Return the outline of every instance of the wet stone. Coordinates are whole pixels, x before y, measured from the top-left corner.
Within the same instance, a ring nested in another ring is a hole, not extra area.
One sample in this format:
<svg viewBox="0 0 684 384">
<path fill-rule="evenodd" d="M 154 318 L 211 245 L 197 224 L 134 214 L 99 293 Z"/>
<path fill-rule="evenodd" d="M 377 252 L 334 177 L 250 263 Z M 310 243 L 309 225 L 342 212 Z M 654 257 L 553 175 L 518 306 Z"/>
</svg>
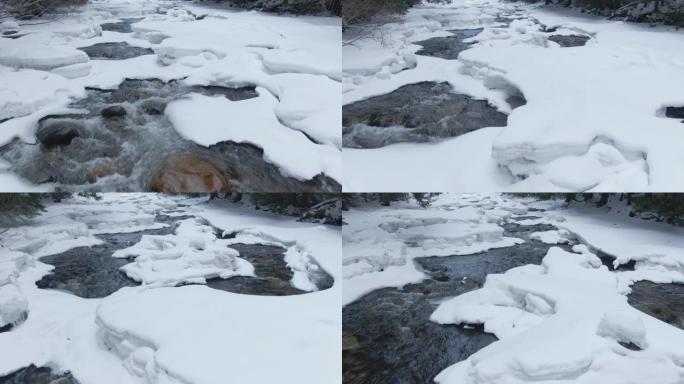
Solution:
<svg viewBox="0 0 684 384">
<path fill-rule="evenodd" d="M 235 244 L 230 247 L 240 252 L 240 257 L 254 265 L 256 277 L 249 277 L 237 276 L 226 279 L 209 279 L 206 285 L 212 288 L 236 293 L 257 295 L 276 296 L 293 295 L 307 293 L 292 286 L 290 281 L 294 275 L 287 265 L 284 259 L 286 250 L 282 247 L 257 244 Z M 332 277 L 323 271 L 322 276 L 314 279 L 319 290 L 330 288 L 332 284 Z"/>
<path fill-rule="evenodd" d="M 56 120 L 47 119 L 41 122 L 36 134 L 37 140 L 47 147 L 62 146 L 69 145 L 73 139 L 82 135 L 85 130 L 82 125 L 74 121 Z"/>
<path fill-rule="evenodd" d="M 107 118 L 113 118 L 126 116 L 127 112 L 125 108 L 121 106 L 117 105 L 114 105 L 103 109 L 101 112 L 102 117 Z"/>
<path fill-rule="evenodd" d="M 119 60 L 123 60 L 146 55 L 154 54 L 153 49 L 132 46 L 125 42 L 114 42 L 110 43 L 100 43 L 87 47 L 77 48 L 86 53 L 92 59 Z"/>
<path fill-rule="evenodd" d="M 549 40 L 557 43 L 562 47 L 572 47 L 583 46 L 590 40 L 590 36 L 580 35 L 552 35 L 548 37 Z"/>
<path fill-rule="evenodd" d="M 189 192 L 199 193 L 214 192 L 229 192 L 231 189 L 223 172 L 216 166 L 207 160 L 193 155 L 171 155 L 163 160 L 152 180 L 151 189 L 156 192 L 174 193 Z"/>
<path fill-rule="evenodd" d="M 0 384 L 79 384 L 79 382 L 68 372 L 61 374 L 55 374 L 49 367 L 37 367 L 32 364 L 28 366 L 8 375 L 0 377 Z"/>
<path fill-rule="evenodd" d="M 431 56 L 451 60 L 456 60 L 461 52 L 471 47 L 472 43 L 466 43 L 462 41 L 475 36 L 484 30 L 481 28 L 475 29 L 451 30 L 450 31 L 453 35 L 444 37 L 437 37 L 413 43 L 424 47 L 415 53 L 418 55 Z"/>
<path fill-rule="evenodd" d="M 423 82 L 404 86 L 390 93 L 343 106 L 343 146 L 354 148 L 377 148 L 400 142 L 430 142 L 445 138 L 458 136 L 484 127 L 505 126 L 507 122 L 507 115 L 498 111 L 483 100 L 476 100 L 465 95 L 454 93 L 452 87 L 448 83 Z"/>
<path fill-rule="evenodd" d="M 631 292 L 628 296 L 628 301 L 630 305 L 660 320 L 679 328 L 684 329 L 684 284 L 659 284 L 648 281 L 639 281 L 631 286 Z"/>
<path fill-rule="evenodd" d="M 39 261 L 55 266 L 54 270 L 36 283 L 39 288 L 63 290 L 84 298 L 100 298 L 105 297 L 124 287 L 140 285 L 139 283 L 131 279 L 119 269 L 132 261 L 125 258 L 115 258 L 111 255 L 117 250 L 131 246 L 140 241 L 144 234 L 163 235 L 173 233 L 175 226 L 165 228 L 131 233 L 95 235 L 105 243 L 89 247 L 78 247 L 59 254 L 42 257 Z"/>
</svg>

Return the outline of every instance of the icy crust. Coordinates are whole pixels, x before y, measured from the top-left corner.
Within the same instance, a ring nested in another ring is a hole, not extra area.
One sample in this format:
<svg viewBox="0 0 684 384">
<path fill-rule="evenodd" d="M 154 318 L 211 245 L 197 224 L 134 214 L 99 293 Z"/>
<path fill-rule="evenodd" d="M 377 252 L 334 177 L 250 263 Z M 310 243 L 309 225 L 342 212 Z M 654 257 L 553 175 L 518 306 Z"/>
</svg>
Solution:
<svg viewBox="0 0 684 384">
<path fill-rule="evenodd" d="M 20 273 L 33 265 L 33 260 L 25 253 L 10 250 L 0 244 L 0 328 L 17 325 L 23 322 L 26 318 L 28 314 L 28 302 L 16 281 Z"/>
<path fill-rule="evenodd" d="M 27 253 L 34 257 L 40 257 L 60 253 L 76 247 L 97 245 L 103 242 L 94 235 L 106 233 L 129 233 L 149 229 L 165 228 L 168 224 L 155 222 L 155 215 L 165 207 L 163 198 L 150 194 L 119 194 L 120 199 L 114 199 L 112 195 L 105 194 L 97 205 L 87 198 L 75 196 L 67 202 L 51 205 L 35 225 L 11 227 L 0 235 L 0 241 L 10 249 Z"/>
<path fill-rule="evenodd" d="M 217 85 L 231 87 L 254 85 L 263 89 L 261 104 L 255 109 L 249 100 L 234 103 L 234 110 L 243 111 L 239 116 L 227 116 L 222 111 L 224 104 L 211 103 L 202 110 L 210 126 L 197 130 L 196 125 L 175 119 L 174 126 L 180 133 L 201 145 L 209 145 L 205 137 L 188 136 L 183 133 L 212 130 L 212 144 L 221 141 L 248 142 L 265 149 L 265 160 L 281 168 L 283 173 L 304 181 L 322 173 L 334 178 L 341 177 L 340 89 L 341 85 L 340 19 L 328 17 L 292 17 L 267 15 L 256 12 L 236 12 L 218 8 L 159 1 L 146 2 L 90 2 L 75 13 L 46 23 L 16 25 L 23 36 L 17 39 L 0 39 L 0 143 L 8 143 L 15 137 L 33 144 L 38 120 L 48 115 L 71 113 L 66 107 L 73 100 L 84 97 L 87 88 L 114 89 L 127 78 L 138 79 L 185 80 L 190 85 Z M 123 60 L 90 59 L 80 48 L 110 42 L 123 42 L 135 47 L 151 48 L 155 53 Z M 101 30 L 100 24 L 118 22 L 123 17 L 144 17 L 141 21 L 131 23 L 132 34 Z M 282 139 L 278 146 L 298 153 L 297 160 L 282 156 L 282 150 L 273 146 L 270 138 L 275 135 Z M 247 141 L 244 136 L 245 131 L 251 133 Z"/>
<path fill-rule="evenodd" d="M 483 383 L 562 382 L 577 383 L 638 383 L 651 382 L 656 374 L 658 383 L 680 383 L 684 373 L 684 353 L 679 346 L 684 340 L 684 334 L 679 330 L 632 308 L 618 288 L 617 276 L 609 271 L 594 254 L 587 252 L 578 254 L 565 251 L 559 248 L 551 248 L 541 266 L 529 265 L 512 269 L 503 274 L 488 276 L 483 288 L 462 295 L 441 304 L 430 319 L 442 324 L 464 324 L 483 323 L 487 332 L 494 333 L 500 340 L 476 353 L 468 359 L 446 369 L 436 377 L 435 382 L 464 384 Z M 625 345 L 635 345 L 637 350 L 628 349 Z"/>
<path fill-rule="evenodd" d="M 493 196 L 461 195 L 443 195 L 427 209 L 418 207 L 414 202 L 399 206 L 354 208 L 345 214 L 346 224 L 343 228 L 343 274 L 345 281 L 342 304 L 348 304 L 368 292 L 385 287 L 400 287 L 409 283 L 421 281 L 425 276 L 412 261 L 417 257 L 444 256 L 473 254 L 495 248 L 510 247 L 524 240 L 504 236 L 504 230 L 500 225 L 507 217 L 525 212 L 525 205 L 520 202 L 511 202 L 506 199 Z M 474 204 L 469 203 L 470 199 L 479 201 Z"/>
<path fill-rule="evenodd" d="M 610 212 L 598 214 L 579 207 L 573 207 L 563 211 L 562 219 L 558 220 L 558 216 L 550 216 L 547 220 L 561 228 L 571 231 L 592 249 L 616 257 L 612 264 L 616 267 L 634 261 L 634 270 L 620 271 L 618 275 L 618 289 L 624 293 L 629 293 L 631 284 L 641 280 L 648 280 L 657 283 L 684 283 L 684 230 L 661 223 L 646 222 L 638 218 L 628 217 L 630 207 L 616 201 Z"/>
<path fill-rule="evenodd" d="M 435 144 L 411 144 L 393 145 L 378 149 L 345 149 L 345 191 L 355 192 L 378 190 L 423 190 L 425 185 L 432 185 L 431 190 L 476 192 L 481 191 L 622 191 L 629 190 L 678 191 L 684 184 L 680 170 L 684 164 L 675 143 L 682 141 L 681 119 L 666 118 L 664 107 L 684 105 L 680 90 L 684 85 L 684 33 L 663 27 L 654 28 L 586 17 L 560 9 L 546 10 L 535 5 L 486 0 L 417 6 L 400 20 L 383 27 L 373 39 L 349 37 L 349 44 L 344 47 L 344 104 L 391 92 L 404 85 L 424 81 L 449 81 L 457 92 L 487 100 L 503 112 L 510 113 L 507 127 L 486 132 L 473 132 Z M 483 32 L 465 41 L 473 44 L 454 60 L 416 55 L 419 40 L 451 35 L 450 30 L 483 27 Z M 548 38 L 553 35 L 578 35 L 588 39 L 585 46 L 563 47 Z M 516 93 L 524 95 L 527 104 L 512 111 L 505 98 Z M 469 184 L 459 183 L 453 175 L 468 175 Z"/>
<path fill-rule="evenodd" d="M 96 319 L 103 342 L 121 357 L 130 374 L 141 378 L 143 383 L 225 383 L 227 371 L 231 381 L 246 383 L 264 383 L 284 380 L 294 383 L 320 383 L 332 381 L 339 368 L 339 314 L 328 305 L 321 305 L 323 297 L 313 298 L 308 294 L 281 298 L 242 295 L 213 290 L 203 286 L 187 286 L 176 288 L 162 288 L 139 291 L 126 288 L 103 300 L 97 311 Z"/>
</svg>

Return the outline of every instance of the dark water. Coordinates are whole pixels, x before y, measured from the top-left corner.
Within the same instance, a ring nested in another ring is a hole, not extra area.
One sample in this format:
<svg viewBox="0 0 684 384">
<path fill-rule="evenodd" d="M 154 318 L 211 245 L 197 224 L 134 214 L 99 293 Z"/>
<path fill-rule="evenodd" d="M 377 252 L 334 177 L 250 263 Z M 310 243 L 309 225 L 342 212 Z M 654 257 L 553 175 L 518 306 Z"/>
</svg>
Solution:
<svg viewBox="0 0 684 384">
<path fill-rule="evenodd" d="M 90 59 L 121 60 L 123 60 L 141 56 L 154 54 L 153 49 L 132 46 L 125 42 L 110 42 L 106 43 L 98 43 L 91 46 L 79 48 L 78 49 L 86 53 Z"/>
<path fill-rule="evenodd" d="M 41 262 L 55 266 L 54 270 L 36 283 L 39 288 L 64 290 L 84 298 L 100 298 L 105 297 L 124 287 L 140 285 L 140 283 L 133 280 L 119 269 L 123 266 L 130 263 L 131 259 L 111 257 L 113 253 L 117 250 L 132 246 L 140 241 L 143 235 L 164 235 L 173 233 L 175 226 L 160 229 L 150 230 L 132 233 L 95 235 L 105 243 L 89 247 L 77 247 L 62 253 L 40 258 Z"/>
<path fill-rule="evenodd" d="M 494 249 L 473 255 L 417 258 L 414 262 L 430 277 L 417 284 L 410 284 L 400 289 L 386 288 L 374 291 L 343 307 L 343 368 L 345 384 L 414 384 L 431 382 L 438 373 L 449 366 L 468 357 L 487 345 L 497 340 L 495 336 L 484 332 L 482 325 L 467 327 L 452 325 L 441 325 L 431 322 L 429 318 L 441 301 L 481 287 L 488 274 L 501 273 L 518 266 L 530 264 L 540 264 L 549 248 L 557 245 L 541 243 L 528 237 L 532 232 L 556 229 L 548 224 L 522 226 L 516 223 L 509 223 L 504 226 L 506 236 L 513 236 L 525 239 L 525 243 L 511 247 Z M 572 245 L 561 245 L 568 251 Z"/>
<path fill-rule="evenodd" d="M 291 280 L 294 275 L 292 271 L 288 268 L 284 259 L 286 249 L 281 247 L 267 245 L 241 244 L 235 244 L 230 247 L 240 252 L 240 257 L 251 263 L 255 268 L 255 277 L 249 277 L 237 276 L 226 279 L 213 279 L 206 281 L 209 287 L 236 293 L 257 295 L 280 296 L 308 293 L 291 286 Z M 328 289 L 333 285 L 333 278 L 321 269 L 320 276 L 312 276 L 319 290 Z"/>
<path fill-rule="evenodd" d="M 583 46 L 590 40 L 590 36 L 580 35 L 552 35 L 548 37 L 548 39 L 557 43 L 562 47 L 574 47 Z"/>
<path fill-rule="evenodd" d="M 650 315 L 674 326 L 679 328 L 684 329 L 684 284 L 659 284 L 648 281 L 641 281 L 632 285 L 632 291 L 628 296 L 628 301 L 630 305 Z"/>
<path fill-rule="evenodd" d="M 450 60 L 455 60 L 461 52 L 471 47 L 472 43 L 465 43 L 463 40 L 473 37 L 483 31 L 483 28 L 477 28 L 476 29 L 448 30 L 453 35 L 444 37 L 437 37 L 413 43 L 424 47 L 415 53 L 419 55 L 437 57 Z"/>
<path fill-rule="evenodd" d="M 110 31 L 122 33 L 133 33 L 132 26 L 131 25 L 144 19 L 142 18 L 124 18 L 117 22 L 107 23 L 101 24 L 102 31 Z"/>
<path fill-rule="evenodd" d="M 201 146 L 180 136 L 165 116 L 164 111 L 168 103 L 192 92 L 210 96 L 223 96 L 233 101 L 249 99 L 257 96 L 254 86 L 238 85 L 234 87 L 208 86 L 186 86 L 177 81 L 164 82 L 154 79 L 140 80 L 127 79 L 115 90 L 89 89 L 87 97 L 73 103 L 71 107 L 89 111 L 83 115 L 48 116 L 40 121 L 38 129 L 43 145 L 28 145 L 17 140 L 0 148 L 0 157 L 12 164 L 9 170 L 36 184 L 57 183 L 63 189 L 72 190 L 86 189 L 96 191 L 145 191 L 160 190 L 155 182 L 163 172 L 172 172 L 174 167 L 196 169 L 196 163 L 205 164 L 234 191 L 253 190 L 314 192 L 342 190 L 340 184 L 324 175 L 319 175 L 306 182 L 283 176 L 277 166 L 265 161 L 262 149 L 250 144 L 240 144 L 228 141 L 208 147 Z M 197 192 L 208 191 L 209 185 L 196 185 Z M 177 161 L 169 163 L 169 159 L 175 157 Z"/>
<path fill-rule="evenodd" d="M 445 138 L 458 136 L 484 127 L 505 126 L 507 122 L 507 115 L 498 111 L 483 100 L 477 100 L 462 94 L 455 93 L 449 83 L 422 82 L 403 86 L 392 92 L 343 106 L 343 146 L 355 148 L 376 148 L 399 142 L 430 142 Z"/>
<path fill-rule="evenodd" d="M 70 373 L 58 374 L 53 373 L 51 369 L 47 367 L 41 367 L 39 368 L 32 364 L 9 375 L 0 377 L 0 384 L 80 384 L 76 380 Z"/>
<path fill-rule="evenodd" d="M 684 106 L 677 107 L 671 106 L 665 108 L 665 116 L 669 118 L 684 119 Z M 682 123 L 684 123 L 684 120 L 682 120 Z"/>
</svg>

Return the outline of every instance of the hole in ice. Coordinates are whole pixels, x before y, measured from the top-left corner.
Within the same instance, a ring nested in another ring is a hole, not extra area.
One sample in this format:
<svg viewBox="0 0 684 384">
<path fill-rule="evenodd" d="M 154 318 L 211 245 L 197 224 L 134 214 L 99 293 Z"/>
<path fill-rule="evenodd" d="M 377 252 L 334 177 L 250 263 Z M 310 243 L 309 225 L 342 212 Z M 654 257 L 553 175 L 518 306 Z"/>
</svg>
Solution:
<svg viewBox="0 0 684 384">
<path fill-rule="evenodd" d="M 548 37 L 548 40 L 552 41 L 558 44 L 562 47 L 572 47 L 583 46 L 590 40 L 590 36 L 580 35 L 552 35 Z"/>
<path fill-rule="evenodd" d="M 669 118 L 682 119 L 684 119 L 684 106 L 667 106 L 669 107 L 665 107 L 664 112 L 665 116 Z M 682 123 L 684 123 L 684 120 L 682 120 Z"/>
<path fill-rule="evenodd" d="M 343 146 L 354 148 L 377 148 L 400 142 L 430 142 L 449 137 L 455 137 L 484 127 L 505 126 L 507 122 L 507 115 L 498 111 L 483 100 L 477 100 L 465 95 L 454 93 L 451 85 L 447 83 L 422 82 L 403 86 L 392 92 L 343 106 Z"/>
<path fill-rule="evenodd" d="M 125 42 L 110 42 L 108 43 L 98 43 L 91 46 L 78 48 L 80 50 L 84 52 L 92 59 L 119 60 L 123 60 L 145 55 L 150 55 L 155 53 L 152 49 L 132 46 Z"/>
<path fill-rule="evenodd" d="M 470 48 L 473 43 L 467 43 L 463 41 L 475 36 L 482 32 L 484 28 L 478 28 L 474 29 L 448 30 L 454 35 L 443 37 L 437 37 L 413 43 L 423 47 L 415 53 L 418 55 L 437 57 L 450 60 L 454 60 L 457 59 L 460 52 Z"/>
<path fill-rule="evenodd" d="M 117 22 L 105 23 L 101 24 L 102 31 L 109 31 L 123 33 L 133 33 L 132 24 L 143 20 L 143 18 L 123 18 Z"/>
</svg>

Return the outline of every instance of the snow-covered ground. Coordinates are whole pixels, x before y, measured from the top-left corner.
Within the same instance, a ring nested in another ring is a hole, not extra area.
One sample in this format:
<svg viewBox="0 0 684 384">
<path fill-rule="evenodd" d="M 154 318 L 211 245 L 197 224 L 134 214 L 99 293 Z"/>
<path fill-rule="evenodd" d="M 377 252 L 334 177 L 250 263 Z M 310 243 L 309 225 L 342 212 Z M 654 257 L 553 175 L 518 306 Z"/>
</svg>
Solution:
<svg viewBox="0 0 684 384">
<path fill-rule="evenodd" d="M 516 244 L 524 240 L 502 237 L 504 223 L 516 222 L 521 225 L 549 224 L 559 229 L 534 233 L 529 237 L 550 244 L 574 243 L 573 249 L 552 246 L 539 265 L 530 264 L 517 267 L 500 274 L 489 274 L 482 287 L 440 302 L 430 319 L 438 324 L 456 324 L 465 328 L 482 323 L 485 332 L 493 333 L 499 340 L 442 371 L 434 380 L 444 384 L 590 383 L 639 384 L 644 383 L 675 384 L 684 382 L 684 331 L 636 309 L 628 304 L 627 297 L 634 282 L 646 280 L 658 283 L 684 283 L 684 230 L 664 224 L 628 217 L 629 208 L 614 200 L 609 205 L 610 209 L 573 205 L 566 207 L 558 201 L 535 201 L 535 199 L 492 194 L 476 195 L 447 195 L 442 195 L 427 209 L 410 203 L 354 209 L 344 219 L 348 223 L 343 232 L 344 303 L 348 304 L 367 292 L 384 287 L 398 287 L 421 281 L 425 276 L 411 259 L 421 257 L 473 254 L 491 248 Z M 615 257 L 614 267 L 634 261 L 634 269 L 625 268 L 610 270 L 597 255 L 599 251 Z"/>
<path fill-rule="evenodd" d="M 340 260 L 341 238 L 339 227 L 296 222 L 294 218 L 256 211 L 246 205 L 209 201 L 205 199 L 155 194 L 104 194 L 101 201 L 79 197 L 48 205 L 46 212 L 24 225 L 9 228 L 0 234 L 0 327 L 14 323 L 15 327 L 0 334 L 0 377 L 31 365 L 51 367 L 54 372 L 69 372 L 81 384 L 170 383 L 308 383 L 339 382 L 341 378 Z M 38 288 L 35 283 L 55 268 L 37 259 L 79 247 L 88 247 L 102 242 L 96 234 L 127 233 L 169 226 L 166 222 L 154 220 L 157 215 L 176 217 L 180 223 L 171 235 L 144 235 L 139 243 L 125 246 L 114 256 L 129 257 L 131 262 L 120 270 L 143 285 L 123 288 L 104 298 L 85 299 L 66 291 Z M 293 275 L 290 285 L 308 293 L 289 296 L 258 296 L 227 292 L 202 285 L 210 278 L 254 275 L 254 267 L 229 245 L 238 243 L 276 245 L 285 249 L 285 263 Z M 332 288 L 319 290 L 309 277 L 322 269 L 335 279 Z"/>
<path fill-rule="evenodd" d="M 359 39 L 349 36 L 350 44 L 343 46 L 343 101 L 345 105 L 394 91 L 404 85 L 425 81 L 448 82 L 455 92 L 486 100 L 500 111 L 509 114 L 507 127 L 489 127 L 433 143 L 399 143 L 375 149 L 344 149 L 344 189 L 351 192 L 428 190 L 474 192 L 503 191 L 680 191 L 684 186 L 684 159 L 677 143 L 684 139 L 681 119 L 666 117 L 665 107 L 684 107 L 684 33 L 671 28 L 628 23 L 583 15 L 566 9 L 497 0 L 460 0 L 442 4 L 428 4 L 413 8 L 400 20 L 381 27 L 371 38 Z M 450 30 L 483 28 L 482 32 L 465 41 L 473 44 L 453 60 L 415 54 L 421 47 L 415 43 L 426 39 L 453 35 Z M 563 47 L 548 38 L 553 35 L 578 35 L 590 38 L 584 46 Z M 505 98 L 522 92 L 528 103 L 512 110 Z"/>
<path fill-rule="evenodd" d="M 86 96 L 86 88 L 114 89 L 126 79 L 180 80 L 184 85 L 212 85 L 228 87 L 256 86 L 257 98 L 237 101 L 191 93 L 169 104 L 166 113 L 177 133 L 205 147 L 223 141 L 254 144 L 264 150 L 264 160 L 278 167 L 283 175 L 301 180 L 308 180 L 321 173 L 338 180 L 341 176 L 340 94 L 341 86 L 340 19 L 335 17 L 281 16 L 250 12 L 233 11 L 186 1 L 164 0 L 92 0 L 68 14 L 61 14 L 46 20 L 19 22 L 7 21 L 0 24 L 0 32 L 15 32 L 19 38 L 0 38 L 0 146 L 16 138 L 28 143 L 36 143 L 35 133 L 40 119 L 50 115 L 85 112 L 68 108 L 70 102 Z M 153 53 L 121 60 L 92 59 L 78 48 L 120 41 L 136 47 L 152 49 Z M 14 176 L 10 164 L 0 164 L 0 179 L 4 191 L 24 191 L 35 187 Z M 127 18 L 142 18 L 131 24 L 132 34 L 102 29 L 103 23 L 116 23 Z"/>
</svg>

